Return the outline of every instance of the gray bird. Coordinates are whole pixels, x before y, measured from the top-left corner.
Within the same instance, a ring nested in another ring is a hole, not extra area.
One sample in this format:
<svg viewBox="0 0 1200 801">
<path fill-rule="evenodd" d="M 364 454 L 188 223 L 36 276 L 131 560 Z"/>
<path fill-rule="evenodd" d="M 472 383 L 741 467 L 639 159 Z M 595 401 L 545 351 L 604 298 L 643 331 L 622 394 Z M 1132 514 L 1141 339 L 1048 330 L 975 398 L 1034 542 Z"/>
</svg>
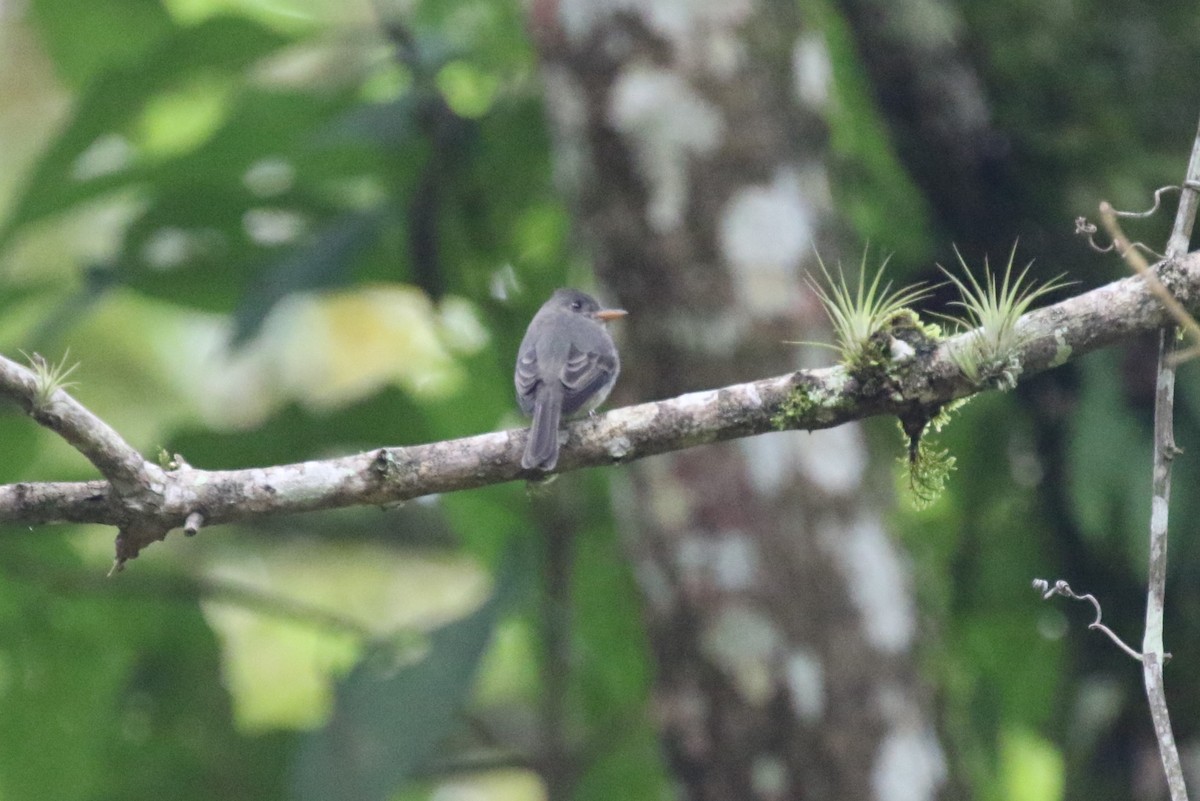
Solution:
<svg viewBox="0 0 1200 801">
<path fill-rule="evenodd" d="M 533 418 L 522 465 L 526 469 L 554 470 L 559 455 L 558 430 L 562 418 L 592 411 L 605 400 L 616 381 L 620 367 L 617 349 L 604 323 L 627 315 L 624 310 L 603 308 L 593 297 L 573 289 L 558 289 L 543 305 L 530 323 L 519 349 L 514 378 L 518 402 L 523 412 Z"/>
</svg>

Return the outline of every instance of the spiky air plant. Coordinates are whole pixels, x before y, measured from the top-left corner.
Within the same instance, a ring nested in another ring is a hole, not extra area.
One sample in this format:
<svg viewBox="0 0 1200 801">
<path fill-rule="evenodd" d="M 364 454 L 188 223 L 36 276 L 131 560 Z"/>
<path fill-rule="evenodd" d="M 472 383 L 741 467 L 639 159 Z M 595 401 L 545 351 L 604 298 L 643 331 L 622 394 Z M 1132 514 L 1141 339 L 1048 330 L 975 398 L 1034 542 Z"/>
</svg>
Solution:
<svg viewBox="0 0 1200 801">
<path fill-rule="evenodd" d="M 68 364 L 69 354 L 69 348 L 58 363 L 51 363 L 40 354 L 35 352 L 31 355 L 21 351 L 22 355 L 27 359 L 34 374 L 36 394 L 33 400 L 34 410 L 44 409 L 49 403 L 52 396 L 60 389 L 67 389 L 77 386 L 77 382 L 67 381 L 69 377 L 79 365 L 78 363 Z"/>
<path fill-rule="evenodd" d="M 824 281 L 808 276 L 807 281 L 817 295 L 832 325 L 836 345 L 827 346 L 837 350 L 842 361 L 852 372 L 883 364 L 888 355 L 888 341 L 881 334 L 900 316 L 913 313 L 906 308 L 928 296 L 931 290 L 919 283 L 892 291 L 890 282 L 881 286 L 882 278 L 890 257 L 884 259 L 873 279 L 868 284 L 865 272 L 868 253 L 864 249 L 856 285 L 851 288 L 839 261 L 836 278 L 830 272 L 818 254 L 818 262 Z"/>
<path fill-rule="evenodd" d="M 1060 275 L 1038 286 L 1026 280 L 1032 261 L 1014 278 L 1013 271 L 1016 248 L 1014 244 L 1002 277 L 992 272 L 985 257 L 983 283 L 971 273 L 961 253 L 954 249 L 966 281 L 943 267 L 938 266 L 959 291 L 960 300 L 951 302 L 965 311 L 966 319 L 954 321 L 971 329 L 964 340 L 951 348 L 949 355 L 964 376 L 976 384 L 989 384 L 1003 390 L 1014 388 L 1022 368 L 1016 353 L 1026 340 L 1026 335 L 1019 330 L 1018 322 L 1035 300 L 1070 284 Z"/>
</svg>

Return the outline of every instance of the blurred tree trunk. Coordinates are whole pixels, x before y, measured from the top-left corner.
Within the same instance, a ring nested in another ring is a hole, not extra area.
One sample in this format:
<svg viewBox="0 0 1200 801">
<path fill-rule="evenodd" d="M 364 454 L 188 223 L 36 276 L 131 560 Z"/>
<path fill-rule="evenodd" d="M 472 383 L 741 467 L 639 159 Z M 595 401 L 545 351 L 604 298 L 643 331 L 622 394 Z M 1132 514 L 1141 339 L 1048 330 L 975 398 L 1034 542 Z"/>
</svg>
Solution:
<svg viewBox="0 0 1200 801">
<path fill-rule="evenodd" d="M 947 782 L 947 765 L 934 728 L 931 699 L 918 679 L 913 652 L 918 624 L 908 564 L 880 523 L 880 501 L 861 428 L 846 426 L 818 434 L 777 434 L 645 460 L 629 468 L 621 499 L 658 671 L 654 702 L 666 754 L 685 797 L 692 799 L 921 799 L 938 797 Z M 825 115 L 831 67 L 825 45 L 794 3 L 634 3 L 539 0 L 531 11 L 556 136 L 561 178 L 577 204 L 578 223 L 605 286 L 631 314 L 623 328 L 623 372 L 617 400 L 649 400 L 794 368 L 802 351 L 781 341 L 819 338 L 826 321 L 802 279 L 815 262 L 814 247 L 836 256 L 837 222 L 828 186 Z"/>
</svg>

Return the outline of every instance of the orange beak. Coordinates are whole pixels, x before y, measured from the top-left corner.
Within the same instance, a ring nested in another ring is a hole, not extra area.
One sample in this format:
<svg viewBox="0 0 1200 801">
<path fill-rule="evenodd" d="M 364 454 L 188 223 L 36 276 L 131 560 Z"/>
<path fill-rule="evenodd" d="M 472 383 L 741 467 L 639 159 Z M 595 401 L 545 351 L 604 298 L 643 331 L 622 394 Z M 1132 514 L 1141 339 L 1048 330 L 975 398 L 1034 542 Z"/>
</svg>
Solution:
<svg viewBox="0 0 1200 801">
<path fill-rule="evenodd" d="M 602 309 L 594 313 L 593 317 L 603 322 L 607 322 L 627 316 L 628 312 L 622 309 Z"/>
</svg>

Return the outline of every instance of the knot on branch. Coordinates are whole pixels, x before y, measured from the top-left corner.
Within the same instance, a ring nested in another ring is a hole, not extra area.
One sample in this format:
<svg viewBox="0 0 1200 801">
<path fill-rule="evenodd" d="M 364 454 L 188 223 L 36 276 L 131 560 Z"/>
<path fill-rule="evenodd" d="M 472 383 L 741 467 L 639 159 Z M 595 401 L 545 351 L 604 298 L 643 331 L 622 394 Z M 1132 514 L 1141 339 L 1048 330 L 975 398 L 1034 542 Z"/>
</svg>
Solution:
<svg viewBox="0 0 1200 801">
<path fill-rule="evenodd" d="M 380 448 L 371 463 L 370 469 L 379 479 L 384 480 L 388 479 L 397 471 L 398 467 L 396 460 L 391 450 L 384 448 Z"/>
</svg>

